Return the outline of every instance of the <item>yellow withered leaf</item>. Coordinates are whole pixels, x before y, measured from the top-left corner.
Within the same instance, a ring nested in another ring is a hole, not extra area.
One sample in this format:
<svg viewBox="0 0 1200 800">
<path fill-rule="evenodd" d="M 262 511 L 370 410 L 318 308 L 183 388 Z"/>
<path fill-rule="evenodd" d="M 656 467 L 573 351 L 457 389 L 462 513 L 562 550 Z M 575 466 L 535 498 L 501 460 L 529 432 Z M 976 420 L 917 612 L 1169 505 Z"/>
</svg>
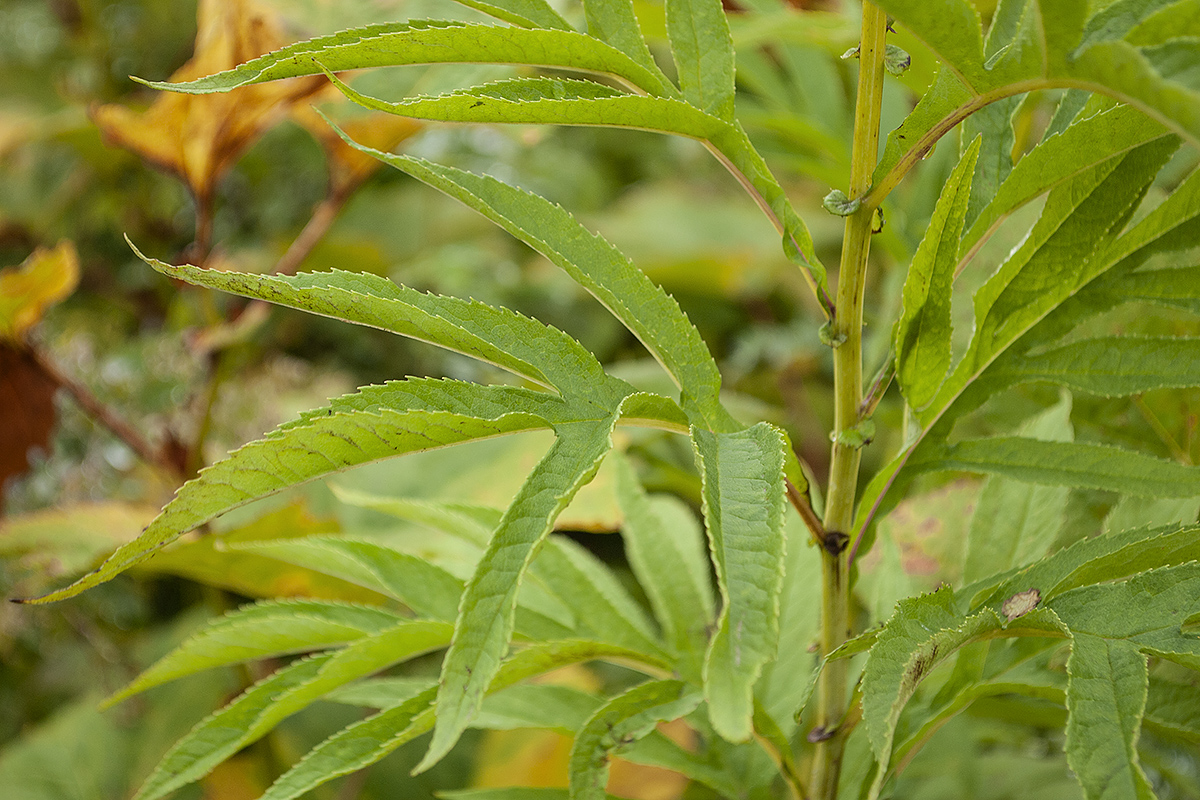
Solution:
<svg viewBox="0 0 1200 800">
<path fill-rule="evenodd" d="M 320 90 L 326 81 L 322 75 L 243 87 L 227 93 L 196 95 L 162 92 L 148 109 L 138 112 L 121 105 L 94 106 L 90 114 L 108 143 L 128 149 L 149 162 L 184 179 L 200 204 L 207 204 L 220 177 L 256 139 L 284 118 L 291 106 Z M 198 33 L 193 57 L 170 77 L 173 82 L 186 81 L 225 70 L 280 47 L 285 43 L 278 21 L 246 0 L 200 0 L 198 12 Z"/>
<path fill-rule="evenodd" d="M 79 281 L 79 261 L 74 245 L 69 241 L 63 241 L 51 249 L 39 248 L 19 266 L 0 269 L 0 339 L 18 340 L 43 317 L 46 309 L 71 294 Z"/>
</svg>

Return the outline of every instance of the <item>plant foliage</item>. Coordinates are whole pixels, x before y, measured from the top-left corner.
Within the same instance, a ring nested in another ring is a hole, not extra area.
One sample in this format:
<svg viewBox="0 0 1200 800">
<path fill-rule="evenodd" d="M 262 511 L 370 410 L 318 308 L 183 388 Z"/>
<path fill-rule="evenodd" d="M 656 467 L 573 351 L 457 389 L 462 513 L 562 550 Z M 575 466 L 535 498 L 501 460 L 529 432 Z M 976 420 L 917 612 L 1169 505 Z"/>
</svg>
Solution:
<svg viewBox="0 0 1200 800">
<path fill-rule="evenodd" d="M 230 545 L 360 586 L 395 601 L 385 608 L 326 601 L 265 601 L 232 612 L 188 639 L 111 700 L 218 665 L 300 654 L 200 723 L 171 749 L 136 797 L 151 800 L 198 779 L 282 720 L 322 698 L 378 709 L 319 744 L 277 780 L 264 797 L 288 799 L 371 763 L 431 731 L 419 772 L 439 762 L 470 727 L 544 726 L 572 733 L 569 798 L 603 798 L 612 756 L 675 770 L 725 796 L 758 796 L 780 781 L 807 793 L 799 767 L 833 731 L 805 728 L 808 669 L 782 675 L 777 663 L 808 664 L 807 642 L 789 638 L 798 613 L 799 560 L 848 549 L 852 560 L 867 556 L 885 514 L 923 481 L 946 471 L 988 475 L 967 543 L 965 584 L 901 600 L 889 618 L 857 620 L 859 637 L 824 655 L 814 674 L 866 653 L 838 739 L 863 762 L 841 776 L 842 797 L 881 797 L 938 728 L 972 708 L 1057 710 L 1065 730 L 1065 758 L 1086 798 L 1147 798 L 1171 781 L 1138 756 L 1143 730 L 1168 740 L 1197 742 L 1200 694 L 1159 667 L 1200 668 L 1200 527 L 1153 518 L 1063 547 L 1058 535 L 1070 490 L 1095 490 L 1152 499 L 1200 497 L 1200 467 L 1072 433 L 1070 392 L 1113 398 L 1200 384 L 1200 338 L 1095 334 L 1095 322 L 1131 301 L 1200 314 L 1200 277 L 1190 259 L 1200 238 L 1200 174 L 1164 173 L 1200 143 L 1195 2 L 1000 0 L 987 26 L 968 0 L 878 0 L 878 6 L 938 64 L 932 84 L 888 139 L 869 190 L 845 213 L 870 217 L 939 140 L 961 127 L 962 147 L 908 265 L 884 371 L 904 395 L 904 437 L 856 499 L 852 531 L 823 530 L 812 509 L 821 504 L 781 427 L 741 417 L 723 404 L 717 363 L 678 303 L 617 249 L 558 204 L 489 176 L 345 142 L 472 208 L 568 274 L 631 332 L 676 384 L 676 395 L 646 392 L 611 374 L 569 334 L 500 306 L 418 291 L 357 271 L 268 276 L 144 261 L 171 278 L 417 339 L 510 372 L 507 385 L 413 378 L 363 388 L 292 420 L 189 480 L 143 533 L 78 582 L 32 602 L 61 600 L 108 580 L 222 514 L 284 489 L 376 460 L 539 429 L 555 438 L 504 511 L 428 504 L 422 518 L 473 552 L 473 572 L 460 576 L 420 554 L 353 538 L 314 536 Z M 629 0 L 584 0 L 582 16 L 562 15 L 542 0 L 466 2 L 504 24 L 433 21 L 378 24 L 294 44 L 225 72 L 154 88 L 203 95 L 286 78 L 326 74 L 347 97 L 367 108 L 428 121 L 604 126 L 652 131 L 699 140 L 724 164 L 773 223 L 825 315 L 844 324 L 808 229 L 740 121 L 736 75 L 761 88 L 774 67 L 756 51 L 736 56 L 729 18 L 718 0 L 666 0 L 668 55 L 648 45 Z M 616 459 L 626 548 L 649 611 L 602 561 L 553 529 L 560 513 L 607 459 Z M 707 544 L 685 510 L 645 494 L 632 463 L 613 448 L 617 426 L 654 427 L 691 441 Z M 434 63 L 483 63 L 519 66 L 516 76 L 430 96 L 378 99 L 354 89 L 334 74 L 352 69 Z M 969 332 L 953 328 L 955 282 L 1004 220 L 1044 194 L 1027 233 L 971 298 Z M 1061 402 L 1020 430 L 981 435 L 972 413 L 1031 382 L 1061 386 Z M 610 698 L 522 680 L 595 659 L 625 665 L 639 675 L 632 687 Z M 1043 139 L 1015 154 L 1013 115 L 1042 90 L 1065 90 Z M 438 681 L 392 684 L 373 675 L 426 653 L 445 651 Z M 834 435 L 837 446 L 866 447 L 872 438 L 870 409 Z M 684 718 L 705 742 L 691 751 L 659 734 L 658 724 Z M 809 523 L 807 534 L 788 536 L 788 497 Z M 767 1 L 734 22 L 785 13 Z M 475 796 L 542 797 L 551 794 L 513 790 Z"/>
</svg>

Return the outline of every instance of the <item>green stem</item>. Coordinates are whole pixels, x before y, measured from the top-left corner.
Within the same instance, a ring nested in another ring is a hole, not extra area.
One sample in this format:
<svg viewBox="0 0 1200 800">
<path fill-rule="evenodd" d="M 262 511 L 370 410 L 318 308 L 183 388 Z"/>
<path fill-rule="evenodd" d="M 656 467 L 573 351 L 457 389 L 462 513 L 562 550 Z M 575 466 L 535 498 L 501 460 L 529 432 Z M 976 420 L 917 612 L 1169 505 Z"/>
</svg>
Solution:
<svg viewBox="0 0 1200 800">
<path fill-rule="evenodd" d="M 846 547 L 852 525 L 862 444 L 845 435 L 858 424 L 863 392 L 862 357 L 863 293 L 874 209 L 864 206 L 846 218 L 832 339 L 841 342 L 834 351 L 835 389 L 835 439 L 832 450 L 829 490 L 825 513 L 826 546 L 822 551 L 822 614 L 821 653 L 827 655 L 847 640 L 850 634 L 848 553 Z M 869 191 L 872 173 L 877 160 L 887 27 L 887 16 L 872 3 L 864 3 L 849 197 L 861 198 Z M 847 660 L 835 660 L 826 666 L 819 686 L 815 726 L 808 738 L 816 743 L 811 790 L 815 799 L 828 800 L 835 798 L 847 731 L 840 727 L 847 710 Z"/>
</svg>

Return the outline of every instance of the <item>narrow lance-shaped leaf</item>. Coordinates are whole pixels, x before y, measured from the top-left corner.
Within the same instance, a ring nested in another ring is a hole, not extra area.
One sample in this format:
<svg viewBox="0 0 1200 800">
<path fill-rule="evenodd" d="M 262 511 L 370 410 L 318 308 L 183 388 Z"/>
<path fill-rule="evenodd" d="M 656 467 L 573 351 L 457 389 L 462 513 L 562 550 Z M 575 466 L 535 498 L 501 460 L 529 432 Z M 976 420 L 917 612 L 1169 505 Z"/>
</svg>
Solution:
<svg viewBox="0 0 1200 800">
<path fill-rule="evenodd" d="M 225 615 L 190 637 L 156 662 L 127 686 L 106 700 L 106 704 L 113 704 L 142 691 L 178 678 L 215 667 L 262 658 L 310 651 L 344 644 L 395 625 L 404 619 L 395 612 L 377 608 L 319 600 L 284 600 L 257 603 Z"/>
<path fill-rule="evenodd" d="M 314 749 L 270 787 L 261 800 L 291 800 L 330 780 L 373 764 L 403 744 L 430 730 L 434 722 L 434 709 L 429 706 L 436 693 L 436 688 L 350 726 L 335 734 Z M 496 692 L 520 681 L 567 665 L 586 661 L 610 659 L 626 663 L 640 659 L 639 655 L 623 648 L 590 641 L 564 640 L 535 645 L 519 651 L 504 662 L 488 687 L 488 692 Z"/>
<path fill-rule="evenodd" d="M 606 42 L 627 55 L 634 61 L 660 76 L 664 83 L 669 83 L 654 60 L 642 34 L 634 9 L 633 0 L 583 0 L 588 35 Z"/>
<path fill-rule="evenodd" d="M 816 256 L 808 230 L 791 205 L 783 189 L 739 125 L 719 119 L 684 102 L 668 98 L 623 95 L 598 85 L 566 80 L 529 78 L 505 81 L 430 98 L 414 98 L 392 103 L 357 93 L 330 73 L 330 78 L 346 96 L 365 107 L 419 118 L 468 122 L 583 125 L 625 127 L 675 134 L 709 142 L 724 164 L 744 184 L 782 234 L 785 252 L 805 270 L 805 274 L 822 305 L 828 309 L 830 302 L 825 270 Z"/>
<path fill-rule="evenodd" d="M 1069 493 L 1066 487 L 1040 486 L 992 475 L 985 483 L 978 499 L 968 532 L 963 581 L 969 583 L 1004 570 L 1042 558 L 1052 546 L 1061 527 Z M 1027 422 L 1020 430 L 1023 436 L 1045 440 L 1070 442 L 1075 437 L 1070 421 L 1072 398 L 1065 393 L 1059 403 Z"/>
<path fill-rule="evenodd" d="M 1068 763 L 1090 800 L 1154 800 L 1155 795 L 1140 765 L 1136 746 L 1146 699 L 1148 674 L 1145 656 L 1130 642 L 1077 633 L 1072 637 L 1071 654 L 1067 662 L 1068 683 L 1066 699 L 1068 712 L 1065 749 Z"/>
<path fill-rule="evenodd" d="M 572 388 L 603 403 L 597 389 L 613 386 L 594 357 L 567 334 L 506 309 L 492 307 L 479 302 L 423 293 L 371 274 L 336 271 L 288 276 L 271 276 L 200 269 L 189 265 L 175 266 L 143 257 L 151 266 L 169 276 L 200 285 L 388 331 L 437 345 L 493 364 L 548 387 L 569 393 Z"/>
<path fill-rule="evenodd" d="M 518 26 L 556 29 L 569 31 L 573 28 L 544 0 L 454 0 L 462 5 L 482 11 L 494 17 Z"/>
<path fill-rule="evenodd" d="M 379 24 L 353 29 L 300 42 L 251 60 L 233 69 L 184 83 L 144 82 L 153 88 L 196 94 L 228 91 L 234 88 L 283 78 L 319 74 L 324 68 L 333 71 L 389 66 L 443 63 L 477 63 L 516 64 L 569 69 L 613 75 L 653 95 L 678 96 L 678 90 L 616 48 L 592 37 L 569 30 L 537 29 L 442 21 L 416 21 Z"/>
<path fill-rule="evenodd" d="M 336 653 L 312 657 L 284 668 L 253 686 L 228 705 L 202 721 L 173 746 L 139 790 L 136 800 L 153 800 L 202 777 L 220 763 L 246 745 L 258 739 L 283 719 L 300 710 L 336 687 L 417 655 L 446 646 L 450 642 L 451 625 L 439 622 L 408 621 L 377 634 L 359 640 Z"/>
<path fill-rule="evenodd" d="M 977 138 L 967 149 L 948 179 L 923 238 L 916 251 L 904 285 L 902 312 L 894 330 L 898 381 L 910 405 L 915 409 L 922 409 L 932 400 L 951 365 L 951 297 L 955 269 L 958 261 L 958 245 L 971 193 L 971 182 L 982 139 Z"/>
<path fill-rule="evenodd" d="M 498 670 L 512 634 L 518 587 L 533 557 L 556 518 L 577 491 L 594 475 L 603 457 L 612 448 L 611 432 L 620 411 L 607 419 L 566 424 L 556 428 L 557 439 L 543 459 L 529 475 L 493 535 L 489 547 L 462 596 L 454 640 L 443 665 L 437 703 L 437 725 L 427 754 L 418 767 L 418 772 L 429 768 L 447 753 L 471 721 Z"/>
<path fill-rule="evenodd" d="M 951 656 L 959 647 L 982 638 L 997 635 L 1039 635 L 1059 638 L 1066 634 L 1063 625 L 1052 612 L 1042 609 L 1033 609 L 1008 622 L 992 608 L 986 608 L 968 617 L 961 616 L 955 608 L 954 593 L 948 589 L 940 589 L 930 594 L 903 600 L 872 646 L 862 675 L 862 699 L 863 719 L 878 765 L 869 796 L 873 800 L 878 797 L 888 775 L 894 738 L 901 713 L 921 682 L 938 663 Z"/>
<path fill-rule="evenodd" d="M 753 688 L 764 666 L 777 652 L 779 597 L 782 581 L 784 549 L 783 524 L 784 490 L 782 476 L 784 439 L 778 431 L 763 422 L 744 431 L 720 435 L 694 428 L 692 435 L 703 484 L 703 510 L 723 605 L 705 662 L 704 673 L 705 696 L 713 725 L 719 734 L 732 741 L 745 741 L 752 734 Z"/>
<path fill-rule="evenodd" d="M 580 545 L 564 537 L 552 536 L 545 543 L 537 557 L 543 568 L 539 574 L 557 596 L 570 599 L 572 606 L 580 610 L 578 619 L 579 637 L 609 642 L 643 652 L 666 656 L 642 609 L 618 581 L 605 564 Z"/>
<path fill-rule="evenodd" d="M 1048 137 L 1018 162 L 974 220 L 963 238 L 965 248 L 977 243 L 1009 213 L 1074 175 L 1103 161 L 1167 134 L 1163 126 L 1137 109 L 1127 105 L 1117 105 L 1097 112 L 1076 121 L 1061 132 Z"/>
<path fill-rule="evenodd" d="M 1106 490 L 1153 497 L 1190 497 L 1200 494 L 1200 467 L 1188 466 L 1108 445 L 1041 441 L 1017 437 L 997 437 L 992 439 L 972 440 L 925 449 L 919 458 L 910 462 L 910 467 L 919 470 L 960 470 L 999 475 L 1038 484 Z"/>
<path fill-rule="evenodd" d="M 465 203 L 544 255 L 595 296 L 638 337 L 681 388 L 683 408 L 700 414 L 711 425 L 729 427 L 728 416 L 719 403 L 720 374 L 705 344 L 677 303 L 606 240 L 588 231 L 564 209 L 540 197 L 487 176 L 481 176 L 407 156 L 388 154 L 347 141 L 353 146 Z"/>
<path fill-rule="evenodd" d="M 722 119 L 732 119 L 734 111 L 734 53 L 728 21 L 720 0 L 666 0 L 666 24 L 679 79 L 685 99 L 693 105 Z"/>
<path fill-rule="evenodd" d="M 622 533 L 630 565 L 647 595 L 667 641 L 675 652 L 681 676 L 699 683 L 707 644 L 707 631 L 714 618 L 714 605 L 709 570 L 702 539 L 703 535 L 687 508 L 673 505 L 655 505 L 643 491 L 627 459 L 614 454 L 618 461 L 618 497 L 625 518 Z"/>
<path fill-rule="evenodd" d="M 1079 340 L 1032 355 L 1023 355 L 1004 360 L 992 374 L 992 378 L 1010 384 L 1032 381 L 1048 381 L 1100 396 L 1127 396 L 1166 387 L 1188 387 L 1200 385 L 1200 338 L 1118 336 Z"/>
<path fill-rule="evenodd" d="M 624 746 L 651 733 L 659 722 L 676 719 L 693 711 L 702 700 L 701 694 L 686 683 L 675 679 L 643 683 L 605 703 L 584 725 L 577 735 L 569 758 L 570 800 L 603 800 L 608 777 L 610 757 Z"/>
<path fill-rule="evenodd" d="M 442 412 L 398 412 L 387 409 L 376 412 L 333 413 L 244 446 L 225 459 L 201 471 L 199 476 L 181 487 L 174 498 L 138 538 L 117 549 L 99 568 L 59 591 L 26 602 L 45 603 L 70 597 L 108 580 L 189 531 L 234 508 L 320 476 L 378 460 L 496 436 L 548 427 L 546 420 L 523 413 L 507 414 L 492 421 Z"/>
</svg>

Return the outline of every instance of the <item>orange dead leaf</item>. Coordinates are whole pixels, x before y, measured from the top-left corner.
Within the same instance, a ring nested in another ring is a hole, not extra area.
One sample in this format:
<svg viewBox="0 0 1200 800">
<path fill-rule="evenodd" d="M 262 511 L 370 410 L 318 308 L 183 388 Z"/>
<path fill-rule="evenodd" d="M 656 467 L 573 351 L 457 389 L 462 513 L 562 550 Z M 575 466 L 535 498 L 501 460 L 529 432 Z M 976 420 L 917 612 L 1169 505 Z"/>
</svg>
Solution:
<svg viewBox="0 0 1200 800">
<path fill-rule="evenodd" d="M 0 339 L 18 340 L 41 319 L 46 309 L 71 294 L 79 281 L 79 261 L 74 245 L 69 241 L 63 241 L 52 249 L 39 248 L 19 266 L 0 270 Z"/>
<path fill-rule="evenodd" d="M 117 104 L 94 107 L 90 114 L 108 142 L 132 151 L 143 159 L 184 179 L 203 208 L 209 204 L 218 179 L 257 138 L 283 118 L 292 104 L 319 91 L 326 81 L 321 75 L 239 88 L 228 93 L 193 95 L 164 92 L 142 113 Z M 201 0 L 198 12 L 198 30 L 194 57 L 170 77 L 173 82 L 185 81 L 228 69 L 262 54 L 279 48 L 285 42 L 277 21 L 245 0 Z"/>
</svg>

